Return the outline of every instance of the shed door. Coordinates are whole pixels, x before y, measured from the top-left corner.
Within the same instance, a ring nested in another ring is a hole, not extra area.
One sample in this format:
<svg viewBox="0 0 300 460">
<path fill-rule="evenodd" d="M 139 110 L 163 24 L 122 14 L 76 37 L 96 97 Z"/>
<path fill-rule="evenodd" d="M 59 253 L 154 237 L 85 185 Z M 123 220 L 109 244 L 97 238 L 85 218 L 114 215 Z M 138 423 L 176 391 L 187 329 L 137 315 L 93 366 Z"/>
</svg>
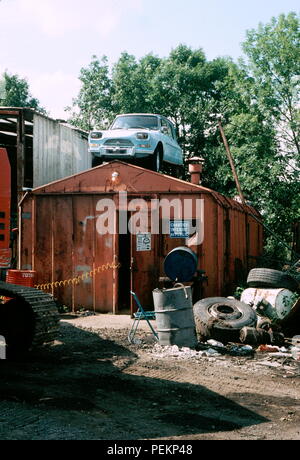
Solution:
<svg viewBox="0 0 300 460">
<path fill-rule="evenodd" d="M 159 268 L 157 265 L 156 249 L 157 235 L 151 235 L 150 229 L 149 232 L 141 233 L 135 235 L 131 235 L 131 265 L 130 269 L 131 277 L 131 290 L 136 293 L 142 305 L 145 310 L 153 310 L 153 303 L 152 290 L 158 287 L 159 273 Z M 131 314 L 136 310 L 135 302 L 131 298 Z"/>
</svg>

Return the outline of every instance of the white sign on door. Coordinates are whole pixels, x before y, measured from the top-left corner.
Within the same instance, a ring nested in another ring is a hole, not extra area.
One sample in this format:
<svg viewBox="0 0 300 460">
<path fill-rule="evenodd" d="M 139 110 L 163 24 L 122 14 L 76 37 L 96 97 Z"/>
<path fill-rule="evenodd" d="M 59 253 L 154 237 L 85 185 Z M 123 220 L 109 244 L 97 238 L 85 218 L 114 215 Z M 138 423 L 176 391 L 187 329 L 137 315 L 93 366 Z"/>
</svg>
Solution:
<svg viewBox="0 0 300 460">
<path fill-rule="evenodd" d="M 141 252 L 142 251 L 151 251 L 151 233 L 144 233 L 142 234 L 138 234 L 136 235 L 137 247 L 137 251 Z"/>
</svg>

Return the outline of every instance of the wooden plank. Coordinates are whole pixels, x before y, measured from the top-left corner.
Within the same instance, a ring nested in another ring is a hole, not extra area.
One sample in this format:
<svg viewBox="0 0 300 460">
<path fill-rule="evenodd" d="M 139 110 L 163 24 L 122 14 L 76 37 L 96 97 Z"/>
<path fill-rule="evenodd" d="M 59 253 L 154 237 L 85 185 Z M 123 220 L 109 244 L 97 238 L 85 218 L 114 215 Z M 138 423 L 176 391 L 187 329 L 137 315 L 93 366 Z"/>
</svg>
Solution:
<svg viewBox="0 0 300 460">
<path fill-rule="evenodd" d="M 6 132 L 13 133 L 17 134 L 17 123 L 13 122 L 5 123 L 0 121 L 0 131 Z M 25 124 L 24 128 L 25 132 L 25 135 L 33 135 L 33 125 L 31 125 Z"/>
<path fill-rule="evenodd" d="M 24 186 L 24 182 L 25 156 L 24 152 L 25 150 L 25 130 L 24 125 L 25 123 L 24 118 L 24 114 L 21 110 L 17 122 L 17 184 L 18 200 L 22 199 L 22 190 Z"/>
</svg>

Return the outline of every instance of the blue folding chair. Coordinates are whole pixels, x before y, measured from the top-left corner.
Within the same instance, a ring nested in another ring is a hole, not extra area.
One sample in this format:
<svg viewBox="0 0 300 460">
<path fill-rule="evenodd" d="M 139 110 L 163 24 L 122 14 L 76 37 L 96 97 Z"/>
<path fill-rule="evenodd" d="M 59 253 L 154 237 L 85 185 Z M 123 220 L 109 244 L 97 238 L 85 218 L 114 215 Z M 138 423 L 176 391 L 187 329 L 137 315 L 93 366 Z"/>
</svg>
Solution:
<svg viewBox="0 0 300 460">
<path fill-rule="evenodd" d="M 132 291 L 130 291 L 130 292 L 134 299 L 137 305 L 138 309 L 136 313 L 134 313 L 134 321 L 128 335 L 128 340 L 132 345 L 139 324 L 141 320 L 146 320 L 150 328 L 155 339 L 158 341 L 158 335 L 154 329 L 150 322 L 150 319 L 155 319 L 155 312 L 153 311 L 145 311 L 142 306 L 136 294 Z"/>
</svg>

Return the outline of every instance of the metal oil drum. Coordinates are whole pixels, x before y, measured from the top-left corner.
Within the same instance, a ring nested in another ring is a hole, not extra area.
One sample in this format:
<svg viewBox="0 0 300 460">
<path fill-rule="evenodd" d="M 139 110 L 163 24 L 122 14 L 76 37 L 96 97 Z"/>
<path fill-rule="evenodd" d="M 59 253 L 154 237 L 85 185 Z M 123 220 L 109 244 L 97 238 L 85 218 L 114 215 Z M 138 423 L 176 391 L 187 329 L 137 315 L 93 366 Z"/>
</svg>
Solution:
<svg viewBox="0 0 300 460">
<path fill-rule="evenodd" d="M 246 303 L 252 306 L 256 311 L 258 315 L 266 317 L 272 320 L 270 321 L 282 320 L 289 314 L 296 300 L 294 293 L 286 289 L 278 289 L 248 288 L 243 292 L 241 297 L 241 301 Z"/>
<path fill-rule="evenodd" d="M 155 289 L 153 292 L 153 297 L 159 343 L 164 346 L 172 345 L 176 345 L 179 347 L 187 347 L 192 348 L 196 346 L 197 342 L 197 338 L 193 313 L 192 294 L 191 286 L 185 287 L 181 285 L 170 289 Z"/>
<path fill-rule="evenodd" d="M 189 282 L 192 278 L 196 272 L 198 263 L 198 259 L 196 255 L 191 249 L 187 247 L 182 246 L 174 249 L 169 253 L 165 259 L 164 264 L 164 270 L 167 276 L 172 280 L 180 283 Z"/>
</svg>

